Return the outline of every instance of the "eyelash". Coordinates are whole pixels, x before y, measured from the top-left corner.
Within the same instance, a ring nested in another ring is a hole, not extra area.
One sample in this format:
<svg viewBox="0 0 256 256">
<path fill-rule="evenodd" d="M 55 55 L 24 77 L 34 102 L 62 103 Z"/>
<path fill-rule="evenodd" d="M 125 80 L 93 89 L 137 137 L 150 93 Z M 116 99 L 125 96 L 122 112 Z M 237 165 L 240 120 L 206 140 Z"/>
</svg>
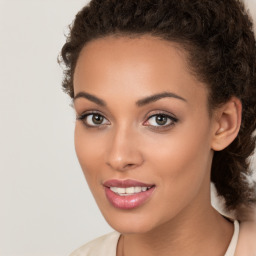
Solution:
<svg viewBox="0 0 256 256">
<path fill-rule="evenodd" d="M 153 114 L 148 117 L 146 121 L 147 123 L 151 118 L 155 117 L 160 116 L 167 118 L 167 122 L 168 122 L 168 118 L 170 123 L 169 124 L 153 126 L 149 125 L 147 125 L 153 128 L 151 129 L 156 129 L 163 130 L 167 129 L 175 125 L 178 121 L 178 119 L 177 118 L 165 113 L 161 112 L 157 112 Z M 144 121 L 143 125 L 145 123 Z"/>
<path fill-rule="evenodd" d="M 146 121 L 147 122 L 153 117 L 161 116 L 165 117 L 170 120 L 170 124 L 166 125 L 162 125 L 154 126 L 153 125 L 150 127 L 154 127 L 151 129 L 161 130 L 159 129 L 163 130 L 175 125 L 178 121 L 178 119 L 177 118 L 165 113 L 161 112 L 157 112 L 152 115 L 149 116 Z M 88 128 L 94 128 L 99 129 L 106 125 L 106 124 L 93 125 L 89 125 L 89 124 L 85 122 L 85 120 L 88 116 L 92 115 L 97 115 L 104 118 L 106 121 L 107 119 L 101 113 L 97 112 L 89 112 L 81 115 L 76 118 L 77 120 L 82 121 L 83 124 Z M 149 126 L 151 125 L 147 125 L 145 126 Z M 145 123 L 144 121 L 143 125 Z"/>
<path fill-rule="evenodd" d="M 98 112 L 95 112 L 91 111 L 93 112 L 88 112 L 81 115 L 76 118 L 77 120 L 82 121 L 82 122 L 86 128 L 99 128 L 97 129 L 103 128 L 101 127 L 106 125 L 107 124 L 91 125 L 87 124 L 85 121 L 86 118 L 91 115 L 91 116 L 96 115 L 97 115 L 104 118 L 106 120 L 107 120 L 102 114 Z"/>
</svg>

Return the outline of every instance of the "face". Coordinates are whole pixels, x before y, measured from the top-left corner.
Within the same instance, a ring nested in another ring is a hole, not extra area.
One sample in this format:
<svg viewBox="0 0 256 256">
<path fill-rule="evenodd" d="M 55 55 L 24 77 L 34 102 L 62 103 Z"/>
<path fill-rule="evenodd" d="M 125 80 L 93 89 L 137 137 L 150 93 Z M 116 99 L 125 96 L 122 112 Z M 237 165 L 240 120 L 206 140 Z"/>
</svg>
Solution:
<svg viewBox="0 0 256 256">
<path fill-rule="evenodd" d="M 144 36 L 139 38 L 109 37 L 98 39 L 87 44 L 80 54 L 74 75 L 74 90 L 75 94 L 74 105 L 77 117 L 75 132 L 75 149 L 85 177 L 95 199 L 104 217 L 113 228 L 122 233 L 141 233 L 150 231 L 166 223 L 185 215 L 209 203 L 210 170 L 213 153 L 211 147 L 212 130 L 213 124 L 208 112 L 207 103 L 207 90 L 205 85 L 200 83 L 187 69 L 186 56 L 180 48 L 173 43 L 148 36 Z"/>
</svg>

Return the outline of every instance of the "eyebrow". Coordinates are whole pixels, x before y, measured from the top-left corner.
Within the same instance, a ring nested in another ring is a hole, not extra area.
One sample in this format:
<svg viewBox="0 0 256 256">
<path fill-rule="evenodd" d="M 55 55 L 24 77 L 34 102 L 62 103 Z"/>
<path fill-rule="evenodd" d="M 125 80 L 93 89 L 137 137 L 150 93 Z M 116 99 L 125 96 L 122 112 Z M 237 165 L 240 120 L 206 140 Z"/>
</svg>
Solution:
<svg viewBox="0 0 256 256">
<path fill-rule="evenodd" d="M 107 105 L 105 101 L 91 94 L 84 92 L 80 92 L 76 95 L 75 96 L 73 100 L 73 102 L 78 98 L 84 98 L 88 99 L 88 100 L 93 102 L 97 104 L 98 105 L 105 107 Z"/>
<path fill-rule="evenodd" d="M 187 100 L 180 96 L 174 93 L 168 92 L 163 92 L 161 93 L 155 94 L 139 100 L 136 103 L 136 105 L 140 107 L 150 103 L 153 102 L 154 102 L 163 98 L 169 97 L 174 98 L 187 102 Z"/>
<path fill-rule="evenodd" d="M 156 94 L 144 98 L 137 101 L 136 104 L 136 105 L 140 107 L 148 104 L 154 102 L 163 98 L 168 98 L 166 97 L 174 98 L 187 102 L 187 100 L 180 96 L 174 93 L 168 92 L 164 92 Z M 85 98 L 101 106 L 106 107 L 107 105 L 105 101 L 93 95 L 86 92 L 80 92 L 76 94 L 73 100 L 74 101 L 78 98 Z"/>
</svg>

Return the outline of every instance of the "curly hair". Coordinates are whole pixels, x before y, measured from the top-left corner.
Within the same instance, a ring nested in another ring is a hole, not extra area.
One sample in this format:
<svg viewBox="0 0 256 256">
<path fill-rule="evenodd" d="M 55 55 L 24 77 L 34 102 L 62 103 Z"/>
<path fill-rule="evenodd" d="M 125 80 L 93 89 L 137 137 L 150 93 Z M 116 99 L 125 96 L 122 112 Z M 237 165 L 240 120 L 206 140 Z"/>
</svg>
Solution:
<svg viewBox="0 0 256 256">
<path fill-rule="evenodd" d="M 90 41 L 110 35 L 134 37 L 146 34 L 169 41 L 178 43 L 186 52 L 190 70 L 201 81 L 205 83 L 209 91 L 209 109 L 214 110 L 226 102 L 234 95 L 242 101 L 242 121 L 239 133 L 235 140 L 223 150 L 214 152 L 211 173 L 211 180 L 215 185 L 219 196 L 224 196 L 227 210 L 235 210 L 241 205 L 250 206 L 256 202 L 256 192 L 255 185 L 249 185 L 248 178 L 252 173 L 250 167 L 249 158 L 253 153 L 255 149 L 256 138 L 253 134 L 256 128 L 256 52 L 255 39 L 252 27 L 252 22 L 242 3 L 237 0 L 124 0 L 93 0 L 84 7 L 76 16 L 61 52 L 59 61 L 65 65 L 64 76 L 62 84 L 64 91 L 74 98 L 73 76 L 79 54 L 83 47 Z"/>
</svg>

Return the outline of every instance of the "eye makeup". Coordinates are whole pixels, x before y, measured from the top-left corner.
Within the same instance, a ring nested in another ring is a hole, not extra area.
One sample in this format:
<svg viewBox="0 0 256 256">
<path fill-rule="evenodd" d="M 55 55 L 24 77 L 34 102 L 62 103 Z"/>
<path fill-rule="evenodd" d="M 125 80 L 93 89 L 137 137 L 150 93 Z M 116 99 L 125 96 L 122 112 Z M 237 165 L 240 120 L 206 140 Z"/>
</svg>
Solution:
<svg viewBox="0 0 256 256">
<path fill-rule="evenodd" d="M 147 120 L 143 122 L 143 126 L 147 126 L 151 129 L 161 130 L 165 130 L 168 129 L 173 126 L 178 122 L 178 119 L 167 113 L 162 111 L 154 111 L 154 113 L 150 115 L 145 119 Z M 111 123 L 104 115 L 97 111 L 89 111 L 91 112 L 86 112 L 76 118 L 77 120 L 81 121 L 86 128 L 101 128 L 104 126 L 110 125 Z"/>
</svg>

